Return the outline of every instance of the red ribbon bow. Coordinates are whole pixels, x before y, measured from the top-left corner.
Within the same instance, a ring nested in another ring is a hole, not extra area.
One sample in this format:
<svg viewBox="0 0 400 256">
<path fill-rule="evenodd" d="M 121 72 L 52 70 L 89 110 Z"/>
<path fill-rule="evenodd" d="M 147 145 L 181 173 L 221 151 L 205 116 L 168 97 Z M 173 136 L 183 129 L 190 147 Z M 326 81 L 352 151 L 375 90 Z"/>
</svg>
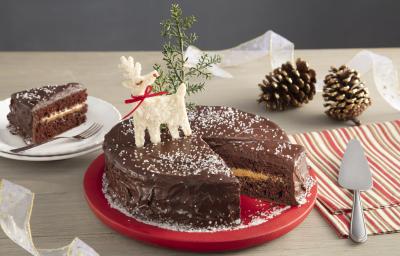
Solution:
<svg viewBox="0 0 400 256">
<path fill-rule="evenodd" d="M 163 91 L 155 93 L 151 93 L 153 88 L 151 85 L 148 85 L 145 90 L 143 95 L 139 95 L 137 96 L 131 95 L 131 98 L 124 100 L 125 104 L 129 104 L 137 102 L 139 103 L 128 113 L 121 119 L 125 119 L 134 113 L 138 108 L 144 101 L 147 98 L 163 95 L 168 93 L 164 91 Z"/>
</svg>

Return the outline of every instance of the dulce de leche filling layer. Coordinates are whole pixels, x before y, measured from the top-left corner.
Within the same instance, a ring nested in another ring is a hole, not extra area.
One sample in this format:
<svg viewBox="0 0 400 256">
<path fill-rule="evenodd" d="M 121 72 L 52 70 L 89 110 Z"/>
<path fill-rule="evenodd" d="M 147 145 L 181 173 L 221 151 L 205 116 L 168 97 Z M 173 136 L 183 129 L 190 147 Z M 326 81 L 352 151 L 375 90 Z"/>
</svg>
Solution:
<svg viewBox="0 0 400 256">
<path fill-rule="evenodd" d="M 233 174 L 237 177 L 245 177 L 256 180 L 270 180 L 268 181 L 283 183 L 284 181 L 283 177 L 278 175 L 262 173 L 255 172 L 248 169 L 238 168 L 233 168 L 232 170 Z"/>
<path fill-rule="evenodd" d="M 71 107 L 63 109 L 64 110 L 54 112 L 49 114 L 49 115 L 42 118 L 41 118 L 40 122 L 49 122 L 55 120 L 71 113 L 80 111 L 81 109 L 85 107 L 86 103 L 79 103 L 75 105 L 74 105 Z"/>
</svg>

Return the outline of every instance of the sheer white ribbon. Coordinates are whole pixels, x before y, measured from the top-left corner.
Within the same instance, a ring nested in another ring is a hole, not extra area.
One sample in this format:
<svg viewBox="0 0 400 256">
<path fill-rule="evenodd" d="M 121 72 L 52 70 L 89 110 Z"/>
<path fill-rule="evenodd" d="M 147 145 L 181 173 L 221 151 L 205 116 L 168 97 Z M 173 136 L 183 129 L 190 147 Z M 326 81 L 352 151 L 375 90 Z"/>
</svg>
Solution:
<svg viewBox="0 0 400 256">
<path fill-rule="evenodd" d="M 99 256 L 93 249 L 78 238 L 75 238 L 69 245 L 55 249 L 39 249 L 35 247 L 32 238 L 30 226 L 30 220 L 34 199 L 34 194 L 29 190 L 23 187 L 10 182 L 6 180 L 0 180 L 0 225 L 5 234 L 13 241 L 33 256 Z"/>
<path fill-rule="evenodd" d="M 385 56 L 377 54 L 367 50 L 362 50 L 351 59 L 347 64 L 350 68 L 357 70 L 360 74 L 362 76 L 371 71 L 373 77 L 374 83 L 377 89 L 380 94 L 391 106 L 397 110 L 400 110 L 400 90 L 398 80 L 398 73 L 396 68 L 394 64 L 391 59 Z"/>
<path fill-rule="evenodd" d="M 270 30 L 258 37 L 232 48 L 219 51 L 211 51 L 206 53 L 211 54 L 220 54 L 222 62 L 220 64 L 212 66 L 209 70 L 215 76 L 226 78 L 232 78 L 233 76 L 222 68 L 225 67 L 240 65 L 265 56 L 269 54 L 269 58 L 271 66 L 273 69 L 280 66 L 283 63 L 289 61 L 293 61 L 294 55 L 294 44 L 285 38 Z M 203 52 L 194 46 L 189 46 L 186 51 L 184 56 L 188 58 L 187 66 L 191 67 L 195 66 Z"/>
</svg>

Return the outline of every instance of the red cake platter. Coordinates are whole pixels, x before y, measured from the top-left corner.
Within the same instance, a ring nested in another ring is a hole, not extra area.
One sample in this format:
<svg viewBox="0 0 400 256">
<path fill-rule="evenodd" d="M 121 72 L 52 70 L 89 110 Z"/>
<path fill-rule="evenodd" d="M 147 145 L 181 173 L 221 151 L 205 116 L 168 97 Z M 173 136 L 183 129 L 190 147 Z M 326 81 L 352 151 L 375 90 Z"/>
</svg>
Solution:
<svg viewBox="0 0 400 256">
<path fill-rule="evenodd" d="M 102 191 L 102 180 L 105 164 L 103 153 L 94 160 L 88 168 L 84 178 L 84 189 L 87 201 L 90 207 L 98 218 L 104 223 L 124 235 L 143 242 L 173 249 L 201 252 L 212 252 L 238 250 L 258 245 L 275 239 L 291 231 L 302 222 L 307 217 L 314 205 L 317 195 L 317 184 L 311 187 L 306 203 L 300 206 L 285 207 L 275 205 L 262 201 L 250 198 L 246 196 L 241 196 L 241 219 L 244 224 L 251 222 L 256 214 L 271 212 L 272 209 L 280 209 L 280 213 L 275 215 L 262 215 L 269 220 L 242 226 L 240 229 L 227 230 L 212 232 L 182 232 L 158 227 L 140 222 L 124 214 L 110 206 Z M 310 169 L 311 176 L 316 180 L 316 174 Z"/>
</svg>

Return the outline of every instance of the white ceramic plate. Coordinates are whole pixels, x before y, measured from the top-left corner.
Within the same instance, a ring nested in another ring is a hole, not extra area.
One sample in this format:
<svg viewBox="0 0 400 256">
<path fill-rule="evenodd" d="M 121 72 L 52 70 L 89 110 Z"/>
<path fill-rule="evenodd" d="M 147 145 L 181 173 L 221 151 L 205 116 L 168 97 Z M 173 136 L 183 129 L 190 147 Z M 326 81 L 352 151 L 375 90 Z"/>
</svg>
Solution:
<svg viewBox="0 0 400 256">
<path fill-rule="evenodd" d="M 97 150 L 101 149 L 102 145 L 99 145 L 89 149 L 68 154 L 53 155 L 43 156 L 29 156 L 18 154 L 2 152 L 0 150 L 0 157 L 3 157 L 16 160 L 27 161 L 52 161 L 59 160 L 68 159 L 76 157 L 90 153 Z"/>
<path fill-rule="evenodd" d="M 57 140 L 17 154 L 11 153 L 10 150 L 16 148 L 26 145 L 22 138 L 16 135 L 11 134 L 7 127 L 9 123 L 6 117 L 9 111 L 9 98 L 0 102 L 0 156 L 21 160 L 44 161 L 65 159 L 89 153 L 100 148 L 104 139 L 104 135 L 122 118 L 119 112 L 114 106 L 107 102 L 97 98 L 89 96 L 87 102 L 88 106 L 87 121 L 81 125 L 70 130 L 62 134 L 62 136 L 72 136 L 78 134 L 88 128 L 91 124 L 96 123 L 103 125 L 103 128 L 95 135 L 85 140 L 80 141 L 65 139 Z"/>
</svg>

